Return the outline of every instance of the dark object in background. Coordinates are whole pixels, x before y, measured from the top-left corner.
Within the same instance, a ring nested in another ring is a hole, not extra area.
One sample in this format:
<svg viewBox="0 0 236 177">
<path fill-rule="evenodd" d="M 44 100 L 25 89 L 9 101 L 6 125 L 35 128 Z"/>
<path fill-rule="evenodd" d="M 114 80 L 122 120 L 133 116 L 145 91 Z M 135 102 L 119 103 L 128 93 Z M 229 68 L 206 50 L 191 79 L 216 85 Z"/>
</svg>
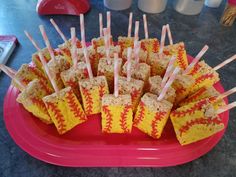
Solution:
<svg viewBox="0 0 236 177">
<path fill-rule="evenodd" d="M 14 36 L 0 36 L 0 64 L 5 64 L 15 48 L 17 43 L 17 38 Z M 1 73 L 1 69 L 0 71 Z"/>
<path fill-rule="evenodd" d="M 228 4 L 227 2 L 226 7 L 220 21 L 221 24 L 225 26 L 232 26 L 233 22 L 234 23 L 236 16 L 236 0 L 228 0 Z"/>
<path fill-rule="evenodd" d="M 36 11 L 41 15 L 57 14 L 76 15 L 83 14 L 87 12 L 90 8 L 90 5 L 89 0 L 38 0 L 37 6 L 36 7 Z"/>
</svg>

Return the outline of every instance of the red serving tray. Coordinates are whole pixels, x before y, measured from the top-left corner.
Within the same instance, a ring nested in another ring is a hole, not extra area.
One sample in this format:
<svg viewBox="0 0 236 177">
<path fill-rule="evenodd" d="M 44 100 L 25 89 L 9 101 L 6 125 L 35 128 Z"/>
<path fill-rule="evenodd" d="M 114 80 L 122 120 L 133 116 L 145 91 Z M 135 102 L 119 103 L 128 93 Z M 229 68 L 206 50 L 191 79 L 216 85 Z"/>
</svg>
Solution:
<svg viewBox="0 0 236 177">
<path fill-rule="evenodd" d="M 62 166 L 79 167 L 162 167 L 173 166 L 189 162 L 200 157 L 210 151 L 219 141 L 222 137 L 226 129 L 204 140 L 185 146 L 181 146 L 177 141 L 171 122 L 168 121 L 162 136 L 159 140 L 155 140 L 140 131 L 134 127 L 131 134 L 103 134 L 101 131 L 101 119 L 100 115 L 96 115 L 89 118 L 89 121 L 77 126 L 67 133 L 63 135 L 59 135 L 53 125 L 46 125 L 36 118 L 30 113 L 25 110 L 22 105 L 16 102 L 16 99 L 19 91 L 11 85 L 7 92 L 4 102 L 4 118 L 7 129 L 15 142 L 19 146 L 30 155 L 38 159 L 48 163 Z M 229 116 L 229 112 L 227 111 L 219 115 L 227 128 Z M 217 83 L 214 87 L 221 92 L 225 92 L 221 84 Z M 192 61 L 192 56 L 188 58 Z M 228 103 L 227 99 L 224 100 Z"/>
</svg>

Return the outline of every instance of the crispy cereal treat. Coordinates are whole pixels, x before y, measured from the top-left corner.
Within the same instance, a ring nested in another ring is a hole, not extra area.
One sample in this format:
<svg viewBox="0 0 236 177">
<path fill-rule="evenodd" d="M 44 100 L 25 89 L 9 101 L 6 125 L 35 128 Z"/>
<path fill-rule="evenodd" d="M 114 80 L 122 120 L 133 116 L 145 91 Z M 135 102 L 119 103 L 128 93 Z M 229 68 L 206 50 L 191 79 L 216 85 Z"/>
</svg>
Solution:
<svg viewBox="0 0 236 177">
<path fill-rule="evenodd" d="M 159 75 L 155 76 L 149 77 L 148 82 L 148 91 L 153 94 L 157 95 L 161 95 L 160 94 L 162 90 L 161 85 L 162 79 Z M 174 103 L 176 95 L 175 90 L 174 88 L 170 86 L 165 96 L 164 95 L 164 99 L 172 103 Z"/>
<path fill-rule="evenodd" d="M 110 46 L 110 58 L 114 58 L 114 53 L 118 53 L 121 58 L 121 47 L 118 45 L 114 46 Z M 105 58 L 106 57 L 106 53 L 105 46 L 100 46 L 102 47 L 98 47 L 97 50 L 98 58 Z"/>
<path fill-rule="evenodd" d="M 130 47 L 133 48 L 134 44 L 134 37 L 120 36 L 118 38 L 118 44 L 121 48 L 121 52 L 123 52 L 126 48 Z"/>
<path fill-rule="evenodd" d="M 146 63 L 147 62 L 147 58 L 148 54 L 147 56 L 147 51 L 146 51 L 142 49 L 140 49 L 139 52 L 138 56 L 139 54 L 139 62 L 142 63 Z M 127 61 L 127 56 L 128 48 L 125 48 L 122 53 L 123 64 L 124 63 Z M 132 50 L 132 54 L 131 59 L 135 60 L 134 54 L 134 50 Z"/>
<path fill-rule="evenodd" d="M 65 57 L 61 56 L 56 56 L 55 58 L 55 62 L 54 60 L 50 60 L 47 64 L 49 69 L 50 69 L 50 71 L 54 73 L 56 78 L 55 80 L 56 80 L 57 85 L 59 88 L 60 89 L 64 88 L 64 85 L 60 75 L 61 73 L 62 72 L 70 68 L 70 64 L 69 63 L 66 59 Z"/>
<path fill-rule="evenodd" d="M 27 111 L 32 113 L 35 116 L 45 123 L 47 124 L 51 124 L 52 122 L 52 121 L 48 113 L 45 105 L 42 99 L 43 97 L 52 93 L 53 93 L 53 90 L 52 89 L 48 90 L 48 89 L 43 81 L 36 79 L 32 80 L 27 86 L 17 97 L 17 102 L 22 104 Z"/>
<path fill-rule="evenodd" d="M 141 49 L 142 49 L 148 52 L 148 54 L 151 53 L 158 53 L 159 51 L 159 46 L 160 48 L 159 42 L 157 38 L 151 38 L 147 39 L 142 39 L 141 42 Z"/>
<path fill-rule="evenodd" d="M 149 53 L 149 57 L 147 61 L 147 64 L 151 66 L 151 76 L 155 76 L 157 75 L 164 76 L 166 70 L 169 62 L 170 60 L 170 56 L 162 55 L 162 58 L 160 58 L 158 53 L 151 53 L 153 52 Z"/>
<path fill-rule="evenodd" d="M 82 100 L 79 89 L 79 81 L 83 79 L 85 79 L 89 77 L 88 74 L 86 63 L 82 62 L 80 62 L 77 64 L 77 68 L 72 67 L 69 69 L 62 72 L 61 73 L 61 78 L 63 82 L 66 87 L 70 86 L 77 97 L 82 104 Z"/>
<path fill-rule="evenodd" d="M 66 87 L 58 92 L 59 93 L 54 93 L 43 98 L 43 102 L 45 103 L 46 107 L 51 118 L 56 127 L 59 134 L 63 134 L 75 127 L 75 126 L 84 122 L 88 119 L 87 118 L 82 108 L 82 107 L 77 98 L 70 87 Z"/>
<path fill-rule="evenodd" d="M 71 49 L 72 49 L 71 40 L 72 39 L 68 40 L 69 41 L 65 42 L 64 43 L 59 45 L 58 47 L 60 51 L 62 54 L 70 64 L 72 64 Z M 82 48 L 82 46 L 80 40 L 76 39 L 76 45 L 78 49 L 81 48 Z"/>
<path fill-rule="evenodd" d="M 224 129 L 224 124 L 221 119 L 216 113 L 216 108 L 212 105 L 210 100 L 208 99 L 204 99 L 199 101 L 191 103 L 179 108 L 171 113 L 170 116 L 176 135 L 176 136 L 178 140 L 181 145 L 186 145 L 203 139 L 207 138 L 216 133 Z"/>
<path fill-rule="evenodd" d="M 216 71 L 203 61 L 199 61 L 188 74 L 194 78 L 195 78 L 195 82 L 193 86 L 192 87 L 190 92 L 193 93 L 200 89 L 200 88 L 205 87 L 210 87 L 216 83 L 220 80 L 219 75 Z"/>
<path fill-rule="evenodd" d="M 87 115 L 97 114 L 101 112 L 101 101 L 104 94 L 108 94 L 109 92 L 107 81 L 105 76 L 100 76 L 90 79 L 84 79 L 79 82 L 80 92 L 82 97 L 83 107 L 86 114 Z"/>
<path fill-rule="evenodd" d="M 119 92 L 121 95 L 126 94 L 130 94 L 131 96 L 132 104 L 132 108 L 135 112 L 138 105 L 140 100 L 143 93 L 144 83 L 143 81 L 131 78 L 131 80 L 129 81 L 127 81 L 127 78 L 123 77 L 120 76 L 118 82 L 119 88 Z"/>
<path fill-rule="evenodd" d="M 169 117 L 169 115 L 173 105 L 169 102 L 165 100 L 157 101 L 158 96 L 150 93 L 146 93 L 141 99 L 141 100 L 139 104 L 133 121 L 133 125 L 143 132 L 156 139 L 160 138 L 167 121 Z"/>
<path fill-rule="evenodd" d="M 105 45 L 104 37 L 100 37 L 96 38 L 93 38 L 91 42 L 94 49 L 97 50 L 97 48 Z M 110 40 L 110 44 L 113 45 L 113 40 L 111 35 Z"/>
<path fill-rule="evenodd" d="M 194 78 L 188 75 L 178 74 L 172 85 L 173 89 L 174 88 L 176 92 L 176 97 L 175 104 L 177 104 L 184 99 L 189 95 L 193 86 L 195 82 Z"/>
<path fill-rule="evenodd" d="M 97 73 L 98 66 L 99 60 L 97 53 L 96 55 L 96 50 L 92 47 L 94 46 L 90 46 L 88 47 L 87 48 L 87 53 L 90 61 L 93 74 L 94 75 L 98 74 Z M 79 61 L 85 62 L 83 50 L 82 48 L 81 48 L 77 50 Z"/>
<path fill-rule="evenodd" d="M 199 101 L 206 98 L 216 97 L 220 95 L 220 93 L 212 86 L 208 88 L 206 87 L 204 87 L 200 89 L 196 92 L 189 96 L 178 104 L 181 106 L 183 106 L 190 103 L 194 102 Z M 222 99 L 220 102 L 219 100 L 219 104 L 222 106 L 226 104 L 225 103 Z"/>
<path fill-rule="evenodd" d="M 107 94 L 102 97 L 102 132 L 107 133 L 130 133 L 132 128 L 132 121 L 133 117 L 132 106 L 131 96 L 128 94 L 122 95 L 118 95 L 120 96 L 116 97 L 112 94 Z"/>
<path fill-rule="evenodd" d="M 112 58 L 109 59 L 105 58 L 101 58 L 99 61 L 97 73 L 98 76 L 105 76 L 108 84 L 109 86 L 110 93 L 111 92 L 113 92 L 114 88 L 114 59 Z M 122 64 L 122 60 L 120 57 L 118 60 L 118 64 L 119 72 L 121 71 Z M 112 62 L 109 65 L 108 61 Z"/>
<path fill-rule="evenodd" d="M 42 64 L 40 60 L 38 52 L 37 52 L 33 54 L 32 55 L 32 61 L 36 67 L 42 71 L 43 71 Z M 51 57 L 47 48 L 43 48 L 42 50 L 41 48 L 41 52 L 44 57 L 44 59 L 47 61 L 45 62 L 49 62 L 51 59 Z M 53 51 L 55 56 L 60 55 L 60 51 L 54 49 Z"/>
<path fill-rule="evenodd" d="M 135 66 L 136 64 L 136 61 L 132 60 L 131 61 L 131 76 L 132 78 L 144 81 L 145 86 L 143 87 L 147 87 L 148 79 L 150 76 L 150 66 L 145 63 L 138 63 L 136 68 Z M 122 70 L 122 72 L 123 76 L 127 76 L 127 62 L 123 65 Z"/>
<path fill-rule="evenodd" d="M 180 43 L 177 43 L 173 45 L 169 45 L 164 47 L 164 51 L 163 52 L 164 54 L 171 57 L 171 56 L 175 55 L 176 57 L 175 67 L 176 66 L 178 66 L 180 69 L 185 70 L 187 68 L 188 64 L 187 54 L 185 48 L 185 46 L 183 42 L 178 42 Z"/>
<path fill-rule="evenodd" d="M 37 67 L 26 64 L 22 64 L 18 71 L 17 71 L 15 75 L 15 79 L 16 79 L 25 85 L 29 84 L 29 83 L 35 79 L 37 79 L 43 81 L 45 86 L 45 89 L 50 90 L 52 88 L 46 75 L 40 70 Z M 20 90 L 20 88 L 18 84 L 12 80 L 12 85 L 16 87 L 17 88 L 21 91 L 23 91 L 24 90 Z"/>
</svg>

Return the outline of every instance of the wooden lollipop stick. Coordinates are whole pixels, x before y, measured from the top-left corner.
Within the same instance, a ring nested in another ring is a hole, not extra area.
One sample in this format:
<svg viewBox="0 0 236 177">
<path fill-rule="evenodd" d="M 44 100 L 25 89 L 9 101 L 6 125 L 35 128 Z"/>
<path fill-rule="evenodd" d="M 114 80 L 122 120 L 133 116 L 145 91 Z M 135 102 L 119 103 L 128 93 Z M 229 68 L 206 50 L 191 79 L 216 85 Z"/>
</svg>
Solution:
<svg viewBox="0 0 236 177">
<path fill-rule="evenodd" d="M 14 80 L 14 83 L 15 81 L 20 88 L 20 90 L 24 90 L 26 86 L 20 81 L 19 80 L 15 78 L 15 74 L 13 74 L 11 69 L 8 69 L 10 68 L 2 64 L 0 64 L 0 70 L 1 70 L 8 76 L 13 80 Z"/>
<path fill-rule="evenodd" d="M 201 58 L 206 52 L 209 48 L 208 45 L 205 45 L 203 48 L 197 55 L 193 60 L 189 66 L 188 64 L 188 66 L 183 73 L 183 74 L 187 74 L 195 65 Z"/>
<path fill-rule="evenodd" d="M 131 11 L 129 15 L 129 20 L 128 31 L 128 35 L 126 36 L 131 37 L 132 27 L 132 22 L 133 14 Z"/>
<path fill-rule="evenodd" d="M 236 54 L 231 57 L 227 59 L 223 62 L 213 68 L 215 71 L 221 68 L 231 62 L 235 60 L 236 60 Z"/>
<path fill-rule="evenodd" d="M 143 14 L 143 18 L 144 28 L 145 35 L 145 39 L 148 39 L 149 34 L 148 36 L 148 30 L 147 21 L 146 14 Z"/>
<path fill-rule="evenodd" d="M 118 53 L 114 53 L 114 96 L 117 97 L 119 96 L 119 90 L 118 83 L 119 75 L 118 60 Z"/>
<path fill-rule="evenodd" d="M 169 41 L 170 45 L 173 45 L 173 41 L 172 36 L 170 29 L 169 24 L 167 24 L 166 27 Z"/>
<path fill-rule="evenodd" d="M 236 87 L 233 88 L 219 95 L 216 100 L 222 99 L 236 92 Z"/>
<path fill-rule="evenodd" d="M 229 104 L 220 108 L 221 109 L 218 109 L 216 113 L 219 114 L 220 114 L 235 107 L 236 107 L 236 101 L 234 102 Z"/>
<path fill-rule="evenodd" d="M 76 31 L 74 27 L 73 27 L 69 30 L 71 30 L 71 36 L 72 50 L 72 54 L 73 66 L 76 70 L 77 66 L 77 62 L 78 64 L 77 59 L 78 55 L 77 54 L 76 39 Z"/>
<path fill-rule="evenodd" d="M 26 31 L 25 32 L 25 33 L 28 38 L 32 43 L 38 51 L 39 57 L 45 71 L 52 85 L 55 92 L 58 93 L 59 91 L 59 89 L 57 85 L 53 75 L 49 69 L 47 65 L 47 63 L 42 54 L 41 50 L 36 42 L 30 34 Z"/>
<path fill-rule="evenodd" d="M 50 21 L 60 36 L 63 40 L 65 42 L 67 42 L 67 40 L 65 36 L 58 26 L 55 21 L 51 18 Z"/>
<path fill-rule="evenodd" d="M 173 72 L 174 64 L 176 60 L 176 56 L 172 56 L 172 59 L 171 57 L 169 64 L 168 62 L 168 67 L 167 68 L 164 76 L 161 83 L 161 87 L 162 89 L 165 85 L 172 72 Z"/>
<path fill-rule="evenodd" d="M 46 46 L 47 46 L 47 48 L 49 52 L 50 56 L 53 61 L 55 61 L 55 56 L 52 48 L 48 38 L 46 34 L 46 32 L 43 25 L 39 25 L 39 28 L 41 33 Z"/>
<path fill-rule="evenodd" d="M 161 38 L 161 42 L 160 47 L 159 54 L 162 54 L 164 49 L 165 42 L 166 32 L 166 27 L 164 24 L 162 28 Z"/>
<path fill-rule="evenodd" d="M 130 82 L 131 80 L 131 61 L 132 53 L 132 49 L 133 48 L 129 47 L 127 53 L 127 81 Z"/>
<path fill-rule="evenodd" d="M 158 98 L 158 101 L 161 101 L 163 99 L 167 92 L 169 88 L 175 79 L 180 70 L 180 68 L 176 67 L 171 75 L 169 79 L 162 90 Z"/>
<path fill-rule="evenodd" d="M 100 37 L 103 37 L 103 18 L 102 13 L 99 13 L 99 25 Z"/>
</svg>

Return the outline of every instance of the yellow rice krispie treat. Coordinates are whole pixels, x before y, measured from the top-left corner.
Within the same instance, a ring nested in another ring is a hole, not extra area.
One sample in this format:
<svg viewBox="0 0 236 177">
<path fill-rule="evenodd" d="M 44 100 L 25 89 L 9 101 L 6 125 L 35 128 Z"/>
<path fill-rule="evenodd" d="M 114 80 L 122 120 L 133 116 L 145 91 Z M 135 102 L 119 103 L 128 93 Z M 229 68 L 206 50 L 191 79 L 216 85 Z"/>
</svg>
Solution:
<svg viewBox="0 0 236 177">
<path fill-rule="evenodd" d="M 87 118 L 82 108 L 82 107 L 77 98 L 70 87 L 66 87 L 58 92 L 59 93 L 54 93 L 43 98 L 43 102 L 45 103 L 46 107 L 51 118 L 56 127 L 59 134 L 63 134 L 75 127 L 75 126 L 84 122 L 88 119 Z"/>
<path fill-rule="evenodd" d="M 72 49 L 71 40 L 72 39 L 68 40 L 69 41 L 65 42 L 64 43 L 59 45 L 58 47 L 63 56 L 65 57 L 70 64 L 72 64 L 71 49 Z M 83 47 L 82 46 L 80 40 L 79 41 L 76 37 L 76 46 L 78 49 Z"/>
<path fill-rule="evenodd" d="M 86 63 L 82 62 L 80 62 L 77 64 L 77 68 L 72 67 L 69 69 L 62 72 L 61 73 L 61 78 L 63 82 L 66 87 L 70 86 L 77 97 L 82 104 L 82 100 L 79 89 L 79 81 L 83 79 L 85 79 L 89 77 L 87 69 Z"/>
<path fill-rule="evenodd" d="M 14 77 L 16 79 L 20 82 L 24 84 L 25 85 L 29 84 L 29 83 L 35 79 L 36 79 L 40 80 L 44 82 L 44 89 L 51 90 L 51 88 L 52 88 L 46 75 L 40 70 L 37 67 L 26 64 L 22 64 L 21 66 L 16 73 Z M 13 80 L 12 81 L 12 85 L 19 89 L 21 91 L 23 91 L 19 85 Z"/>
<path fill-rule="evenodd" d="M 120 95 L 116 97 L 112 94 L 107 94 L 102 97 L 102 132 L 107 133 L 130 133 L 132 128 L 133 117 L 132 106 L 131 96 L 128 94 L 124 95 Z"/>
<path fill-rule="evenodd" d="M 142 63 L 146 63 L 147 61 L 147 55 L 148 57 L 147 53 L 148 52 L 142 49 L 140 49 L 138 54 L 139 58 L 139 62 Z M 122 53 L 123 64 L 124 63 L 127 61 L 127 56 L 128 48 L 125 48 Z M 132 50 L 132 54 L 131 59 L 135 60 L 134 54 L 134 50 Z"/>
<path fill-rule="evenodd" d="M 44 82 L 40 81 L 42 80 L 34 79 L 36 80 L 31 81 L 23 91 L 18 95 L 16 100 L 17 102 L 22 104 L 27 111 L 32 113 L 35 116 L 45 123 L 47 124 L 51 124 L 52 122 L 52 121 L 48 113 L 45 105 L 42 99 L 44 97 L 54 92 L 52 91 L 54 90 L 50 89 L 51 90 L 45 89 Z"/>
<path fill-rule="evenodd" d="M 69 69 L 70 68 L 70 64 L 64 56 L 57 56 L 56 55 L 55 60 L 51 60 L 47 63 L 49 70 L 55 74 L 56 80 L 55 78 L 56 82 L 56 83 L 59 88 L 60 89 L 64 88 L 64 85 L 60 75 L 61 73 L 62 72 Z"/>
<path fill-rule="evenodd" d="M 136 111 L 136 109 L 138 105 L 140 100 L 143 93 L 144 83 L 143 81 L 131 78 L 130 82 L 129 80 L 128 82 L 126 77 L 122 77 L 120 76 L 118 81 L 119 91 L 119 92 L 121 95 L 126 94 L 130 94 L 131 96 L 132 101 L 132 105 L 133 111 Z"/>
<path fill-rule="evenodd" d="M 199 101 L 191 103 L 179 108 L 171 113 L 170 116 L 176 135 L 176 136 L 178 140 L 181 145 L 186 145 L 206 138 L 224 129 L 224 125 L 221 119 L 216 113 L 216 108 L 212 105 L 210 100 L 208 99 L 204 99 Z"/>
<path fill-rule="evenodd" d="M 80 93 L 81 93 L 83 105 L 84 110 L 87 116 L 88 115 L 97 114 L 101 112 L 101 102 L 103 95 L 108 94 L 109 94 L 109 91 L 107 81 L 105 76 L 98 76 L 91 79 L 84 79 L 79 82 Z"/>
<path fill-rule="evenodd" d="M 178 66 L 180 69 L 185 70 L 187 68 L 188 64 L 187 54 L 185 48 L 185 46 L 183 42 L 178 42 L 180 43 L 177 43 L 173 45 L 169 45 L 164 47 L 164 49 L 163 53 L 168 56 L 174 56 L 172 55 L 176 56 L 176 59 L 175 66 Z"/>
<path fill-rule="evenodd" d="M 149 77 L 148 82 L 148 91 L 153 94 L 157 95 L 161 95 L 160 94 L 162 90 L 161 85 L 162 79 L 159 75 L 155 76 Z M 175 101 L 175 99 L 176 95 L 175 90 L 174 88 L 170 86 L 164 97 L 164 99 L 172 103 L 176 102 Z"/>
<path fill-rule="evenodd" d="M 159 101 L 157 100 L 158 96 L 150 93 L 146 93 L 141 99 L 140 103 L 139 104 L 133 121 L 133 125 L 143 132 L 156 139 L 160 138 L 167 121 L 169 117 L 169 115 L 173 105 L 169 102 L 163 99 L 164 100 Z"/>
<path fill-rule="evenodd" d="M 97 73 L 98 76 L 105 76 L 109 87 L 110 92 L 112 92 L 114 89 L 114 59 L 112 58 L 109 59 L 105 58 L 101 58 L 99 61 Z M 120 58 L 118 58 L 118 62 L 119 74 L 121 71 L 122 63 L 122 59 Z M 108 62 L 110 61 L 111 63 L 109 64 Z"/>
<path fill-rule="evenodd" d="M 94 46 L 90 46 L 88 47 L 87 48 L 87 53 L 90 61 L 93 74 L 94 75 L 96 75 L 99 61 L 99 59 L 96 53 L 96 50 L 92 47 Z M 81 48 L 79 49 L 77 49 L 77 50 L 79 61 L 85 62 L 83 49 Z"/>
</svg>

